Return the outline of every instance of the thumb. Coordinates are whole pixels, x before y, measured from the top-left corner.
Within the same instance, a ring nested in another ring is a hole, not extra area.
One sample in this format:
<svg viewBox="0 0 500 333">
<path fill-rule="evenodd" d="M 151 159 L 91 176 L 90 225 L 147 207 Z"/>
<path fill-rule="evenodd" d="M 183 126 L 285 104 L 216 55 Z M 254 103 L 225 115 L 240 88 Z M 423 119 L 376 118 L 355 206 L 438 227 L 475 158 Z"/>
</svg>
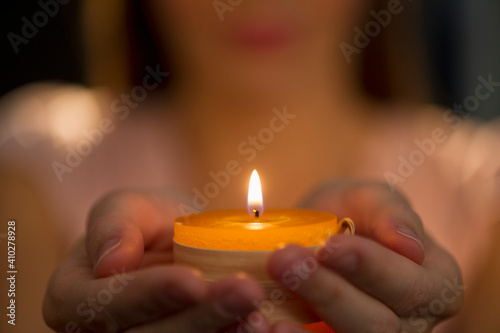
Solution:
<svg viewBox="0 0 500 333">
<path fill-rule="evenodd" d="M 413 217 L 406 216 L 403 220 L 396 215 L 380 217 L 373 222 L 374 227 L 372 233 L 372 238 L 381 244 L 397 253 L 410 259 L 418 264 L 422 264 L 425 258 L 425 249 L 423 240 L 426 239 L 421 228 L 419 228 L 419 218 L 415 213 Z M 412 211 L 407 212 L 411 213 Z"/>
<path fill-rule="evenodd" d="M 95 277 L 111 276 L 113 271 L 129 271 L 137 269 L 140 265 L 149 260 L 166 260 L 172 249 L 173 221 L 178 212 L 179 194 L 168 189 L 123 190 L 114 192 L 106 196 L 97 203 L 91 212 L 88 221 L 86 245 L 87 251 L 92 263 Z M 144 258 L 145 249 L 152 253 L 160 254 L 162 259 L 152 257 Z"/>
<path fill-rule="evenodd" d="M 100 216 L 94 223 L 92 227 L 88 232 L 86 240 L 87 253 L 92 263 L 94 275 L 97 278 L 106 277 L 114 274 L 112 272 L 121 271 L 129 272 L 137 269 L 141 263 L 144 253 L 144 243 L 141 231 L 129 220 L 122 217 L 110 215 Z"/>
<path fill-rule="evenodd" d="M 307 197 L 302 206 L 306 208 L 332 212 L 340 217 L 350 217 L 356 224 L 356 234 L 372 239 L 392 250 L 419 264 L 423 262 L 425 255 L 424 245 L 430 240 L 425 233 L 421 219 L 413 210 L 407 200 L 401 193 L 392 191 L 384 184 L 369 182 L 332 182 L 324 185 Z"/>
</svg>

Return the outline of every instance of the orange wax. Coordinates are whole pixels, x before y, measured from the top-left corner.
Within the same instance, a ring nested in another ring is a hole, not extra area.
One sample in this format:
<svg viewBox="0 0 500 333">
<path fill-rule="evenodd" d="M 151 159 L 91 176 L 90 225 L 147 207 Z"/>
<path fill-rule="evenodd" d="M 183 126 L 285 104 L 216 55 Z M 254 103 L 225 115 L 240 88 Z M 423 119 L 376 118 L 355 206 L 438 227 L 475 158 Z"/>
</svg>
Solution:
<svg viewBox="0 0 500 333">
<path fill-rule="evenodd" d="M 274 250 L 283 244 L 295 243 L 304 246 L 313 246 L 318 245 L 330 236 L 338 232 L 339 226 L 335 215 L 328 213 L 309 210 L 291 209 L 274 210 L 270 209 L 258 218 L 252 216 L 245 210 L 230 210 L 212 211 L 188 215 L 175 219 L 174 228 L 174 241 L 179 244 L 198 248 L 224 250 L 252 251 L 269 250 Z"/>
</svg>

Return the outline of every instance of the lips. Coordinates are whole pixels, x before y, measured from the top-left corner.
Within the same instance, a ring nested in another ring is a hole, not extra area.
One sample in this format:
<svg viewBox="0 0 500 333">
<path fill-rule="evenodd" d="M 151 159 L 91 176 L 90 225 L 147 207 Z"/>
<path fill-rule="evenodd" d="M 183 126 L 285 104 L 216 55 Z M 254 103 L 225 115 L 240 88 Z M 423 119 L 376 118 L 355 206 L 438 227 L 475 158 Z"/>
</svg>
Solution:
<svg viewBox="0 0 500 333">
<path fill-rule="evenodd" d="M 237 25 L 233 31 L 233 39 L 238 45 L 246 48 L 259 50 L 272 49 L 285 46 L 291 42 L 292 38 L 292 31 L 286 24 L 278 22 L 253 22 Z"/>
</svg>

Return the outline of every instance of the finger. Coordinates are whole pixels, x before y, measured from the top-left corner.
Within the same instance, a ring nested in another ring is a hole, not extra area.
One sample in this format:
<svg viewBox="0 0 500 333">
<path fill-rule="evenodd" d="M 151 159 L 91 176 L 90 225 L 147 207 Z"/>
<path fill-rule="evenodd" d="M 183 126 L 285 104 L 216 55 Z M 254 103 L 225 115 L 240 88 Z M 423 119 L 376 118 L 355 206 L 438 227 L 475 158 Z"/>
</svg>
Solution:
<svg viewBox="0 0 500 333">
<path fill-rule="evenodd" d="M 120 270 L 130 271 L 138 268 L 142 261 L 145 248 L 150 252 L 167 252 L 172 248 L 173 220 L 179 213 L 176 205 L 179 201 L 168 192 L 150 191 L 120 191 L 107 196 L 96 205 L 89 216 L 86 247 L 94 269 L 95 277 L 102 277 L 111 275 L 113 270 Z"/>
<path fill-rule="evenodd" d="M 350 217 L 356 223 L 356 233 L 373 239 L 387 247 L 419 264 L 423 262 L 425 255 L 425 246 L 427 241 L 420 218 L 412 209 L 408 202 L 400 193 L 391 191 L 386 185 L 378 183 L 366 184 L 367 183 L 339 182 L 328 184 L 311 194 L 304 202 L 302 206 L 308 208 L 331 212 L 340 217 Z"/>
<path fill-rule="evenodd" d="M 132 271 L 139 267 L 142 261 L 144 253 L 144 241 L 142 232 L 136 220 L 134 220 L 115 215 L 106 215 L 92 220 L 93 226 L 88 232 L 86 240 L 87 248 L 87 252 L 92 263 L 92 269 L 96 278 L 106 277 L 112 275 L 112 271 Z"/>
<path fill-rule="evenodd" d="M 379 301 L 354 286 L 338 274 L 320 264 L 315 260 L 313 251 L 294 245 L 290 245 L 272 254 L 268 264 L 269 273 L 279 282 L 308 303 L 314 310 L 317 315 L 336 331 L 345 333 L 356 332 L 399 332 L 401 323 L 398 317 L 387 307 Z"/>
<path fill-rule="evenodd" d="M 419 264 L 424 261 L 426 248 L 429 244 L 429 240 L 425 235 L 420 217 L 407 204 L 402 202 L 390 204 L 381 202 L 373 210 L 375 215 L 371 220 L 365 219 L 368 223 L 360 225 L 360 232 L 390 249 L 398 253 Z"/>
<path fill-rule="evenodd" d="M 112 276 L 96 280 L 91 273 L 90 264 L 85 256 L 85 250 L 82 244 L 76 251 L 73 260 L 69 260 L 59 268 L 49 283 L 44 304 L 44 313 L 49 326 L 55 329 L 67 331 L 68 327 L 60 327 L 64 325 L 73 325 L 72 331 L 77 331 L 77 328 L 94 331 L 114 331 L 127 328 L 147 321 L 154 320 L 179 311 L 200 302 L 208 296 L 208 285 L 199 274 L 189 268 L 177 266 L 157 266 L 129 273 L 117 272 Z"/>
<path fill-rule="evenodd" d="M 210 296 L 208 300 L 197 306 L 164 319 L 152 322 L 127 330 L 127 333 L 143 333 L 156 332 L 203 333 L 217 332 L 223 329 L 225 330 L 236 325 L 245 325 L 244 318 L 256 310 L 256 305 L 263 299 L 263 293 L 260 287 L 255 281 L 242 277 L 228 277 L 213 283 L 210 287 Z M 256 332 L 266 332 L 269 327 L 266 320 L 259 312 L 255 314 L 262 316 L 259 318 L 260 324 L 253 327 Z"/>
<path fill-rule="evenodd" d="M 400 316 L 406 316 L 417 307 L 427 305 L 435 295 L 439 294 L 439 288 L 443 279 L 443 274 L 434 269 L 429 269 L 425 263 L 421 266 L 371 240 L 360 237 L 352 237 L 344 235 L 339 235 L 330 238 L 315 254 L 316 260 L 328 268 L 333 270 L 341 275 L 358 288 L 379 300 Z"/>
</svg>

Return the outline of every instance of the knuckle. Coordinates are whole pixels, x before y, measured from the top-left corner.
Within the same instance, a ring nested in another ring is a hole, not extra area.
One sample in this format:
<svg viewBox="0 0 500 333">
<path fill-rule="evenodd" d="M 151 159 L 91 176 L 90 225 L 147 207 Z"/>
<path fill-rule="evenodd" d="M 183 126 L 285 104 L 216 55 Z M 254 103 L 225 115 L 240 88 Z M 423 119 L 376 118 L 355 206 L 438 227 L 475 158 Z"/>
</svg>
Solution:
<svg viewBox="0 0 500 333">
<path fill-rule="evenodd" d="M 395 313 L 399 315 L 404 316 L 408 315 L 417 308 L 427 305 L 431 299 L 433 289 L 430 282 L 425 276 L 421 276 L 414 281 L 411 285 L 411 287 L 406 290 L 401 297 L 399 302 L 394 308 Z"/>
<path fill-rule="evenodd" d="M 345 293 L 341 286 L 337 284 L 332 284 L 327 288 L 323 289 L 312 286 L 311 288 L 307 288 L 307 291 L 303 297 L 307 298 L 309 301 L 315 308 L 328 312 L 334 302 L 341 302 L 345 297 Z"/>
<path fill-rule="evenodd" d="M 413 222 L 417 228 L 417 230 L 423 230 L 423 223 L 421 218 L 413 209 L 409 209 L 407 213 L 408 215 L 409 220 Z"/>
<path fill-rule="evenodd" d="M 402 194 L 398 191 L 393 191 L 388 187 L 386 183 L 379 181 L 371 181 L 367 182 L 359 182 L 355 184 L 351 187 L 350 192 L 354 197 L 358 197 L 367 196 L 368 198 L 381 196 L 386 197 L 396 197 L 401 199 L 406 200 Z"/>
<path fill-rule="evenodd" d="M 93 240 L 102 238 L 103 234 L 109 236 L 109 233 L 115 231 L 119 234 L 122 229 L 122 227 L 130 225 L 130 216 L 133 215 L 133 209 L 139 205 L 143 206 L 147 201 L 139 191 L 131 190 L 117 190 L 107 194 L 96 202 L 92 208 L 88 218 L 87 227 L 87 246 L 94 244 Z"/>
</svg>

